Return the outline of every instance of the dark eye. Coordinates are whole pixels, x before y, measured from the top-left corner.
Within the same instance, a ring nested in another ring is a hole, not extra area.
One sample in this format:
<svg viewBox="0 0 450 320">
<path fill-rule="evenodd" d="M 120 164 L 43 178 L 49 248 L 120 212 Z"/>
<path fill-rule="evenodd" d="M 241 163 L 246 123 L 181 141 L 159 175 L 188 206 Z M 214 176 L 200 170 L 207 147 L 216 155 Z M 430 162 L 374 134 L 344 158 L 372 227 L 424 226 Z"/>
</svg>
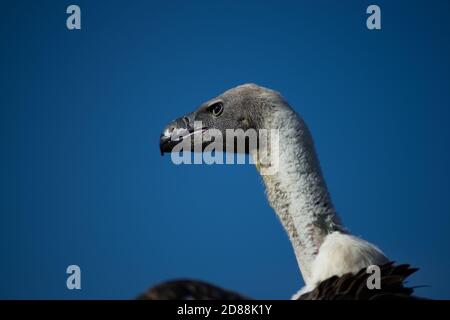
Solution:
<svg viewBox="0 0 450 320">
<path fill-rule="evenodd" d="M 208 107 L 208 109 L 212 114 L 215 117 L 219 117 L 222 113 L 224 108 L 222 102 L 217 102 Z"/>
</svg>

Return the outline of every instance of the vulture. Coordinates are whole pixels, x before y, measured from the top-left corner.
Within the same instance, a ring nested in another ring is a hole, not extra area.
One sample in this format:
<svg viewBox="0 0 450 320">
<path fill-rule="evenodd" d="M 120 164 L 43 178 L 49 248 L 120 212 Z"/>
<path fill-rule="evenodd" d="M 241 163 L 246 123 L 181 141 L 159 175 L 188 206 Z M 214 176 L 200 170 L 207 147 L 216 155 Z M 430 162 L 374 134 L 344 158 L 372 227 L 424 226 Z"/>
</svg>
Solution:
<svg viewBox="0 0 450 320">
<path fill-rule="evenodd" d="M 308 300 L 329 299 L 413 299 L 413 289 L 405 286 L 405 279 L 417 270 L 406 264 L 396 265 L 376 246 L 351 234 L 343 225 L 334 207 L 322 173 L 310 131 L 302 118 L 278 92 L 253 84 L 245 84 L 233 88 L 202 104 L 198 109 L 167 124 L 160 137 L 160 154 L 179 152 L 182 144 L 182 151 L 204 152 L 210 144 L 216 143 L 216 150 L 250 154 L 264 183 L 268 200 L 288 235 L 294 251 L 305 286 L 293 295 L 292 299 Z M 250 299 L 245 296 L 201 281 L 184 279 L 164 282 L 141 294 L 140 299 L 216 299 L 229 300 Z M 367 282 L 371 274 L 366 268 L 373 265 L 378 266 L 380 286 L 369 288 Z M 259 134 L 255 143 L 250 143 L 248 131 L 270 132 L 270 136 L 277 137 L 268 143 Z M 228 135 L 226 130 L 232 130 L 234 135 Z M 239 150 L 238 141 L 244 141 Z M 217 144 L 219 135 L 221 145 Z"/>
</svg>

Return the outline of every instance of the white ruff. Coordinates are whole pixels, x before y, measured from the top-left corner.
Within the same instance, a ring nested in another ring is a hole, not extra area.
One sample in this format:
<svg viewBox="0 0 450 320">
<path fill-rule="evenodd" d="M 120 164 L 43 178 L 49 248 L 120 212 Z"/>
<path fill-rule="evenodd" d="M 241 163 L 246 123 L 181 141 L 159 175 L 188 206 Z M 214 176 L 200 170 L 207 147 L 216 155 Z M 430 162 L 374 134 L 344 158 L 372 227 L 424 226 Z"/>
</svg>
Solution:
<svg viewBox="0 0 450 320">
<path fill-rule="evenodd" d="M 348 234 L 342 225 L 336 213 L 323 178 L 310 133 L 304 121 L 279 97 L 279 101 L 272 101 L 274 107 L 265 116 L 265 129 L 279 129 L 279 146 L 270 146 L 269 155 L 279 154 L 279 169 L 274 175 L 263 175 L 268 199 L 281 221 L 288 234 L 294 249 L 299 266 L 306 285 L 299 293 L 304 293 L 313 289 L 320 282 L 334 275 L 342 275 L 349 272 L 354 272 L 373 264 L 382 264 L 388 261 L 384 255 L 378 248 L 363 240 Z"/>
</svg>

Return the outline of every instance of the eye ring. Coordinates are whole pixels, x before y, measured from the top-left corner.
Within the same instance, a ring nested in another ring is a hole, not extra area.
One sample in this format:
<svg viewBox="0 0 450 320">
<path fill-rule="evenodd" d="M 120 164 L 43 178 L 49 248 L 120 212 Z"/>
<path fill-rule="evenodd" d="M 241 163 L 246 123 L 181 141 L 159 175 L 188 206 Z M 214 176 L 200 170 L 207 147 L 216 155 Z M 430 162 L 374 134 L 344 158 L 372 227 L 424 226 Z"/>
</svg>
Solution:
<svg viewBox="0 0 450 320">
<path fill-rule="evenodd" d="M 224 107 L 222 102 L 216 102 L 209 106 L 208 109 L 212 114 L 214 117 L 218 117 L 223 113 Z"/>
</svg>

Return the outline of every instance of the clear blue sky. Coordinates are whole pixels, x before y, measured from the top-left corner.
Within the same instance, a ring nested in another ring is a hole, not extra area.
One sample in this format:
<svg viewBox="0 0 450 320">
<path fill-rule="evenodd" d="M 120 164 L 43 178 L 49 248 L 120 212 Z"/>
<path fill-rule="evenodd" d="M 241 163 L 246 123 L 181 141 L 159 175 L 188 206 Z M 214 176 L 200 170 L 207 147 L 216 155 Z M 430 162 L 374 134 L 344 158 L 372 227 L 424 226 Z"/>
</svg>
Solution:
<svg viewBox="0 0 450 320">
<path fill-rule="evenodd" d="M 0 32 L 0 278 L 0 298 L 130 298 L 162 280 L 180 277 L 198 278 L 260 298 L 287 298 L 303 285 L 288 238 L 266 200 L 260 178 L 253 166 L 188 165 L 176 166 L 158 152 L 159 133 L 168 121 L 194 109 L 202 102 L 237 84 L 253 82 L 278 90 L 306 120 L 312 130 L 330 192 L 343 221 L 353 233 L 379 245 L 391 259 L 422 268 L 411 280 L 412 285 L 430 285 L 417 291 L 419 295 L 434 298 L 449 298 L 450 188 L 449 148 L 450 126 L 450 29 L 448 19 L 449 1 L 375 1 L 382 9 L 382 31 L 371 32 L 365 28 L 365 10 L 371 1 L 11 1 L 1 5 Z M 72 263 L 82 267 L 82 291 L 67 291 L 65 268 Z M 66 6 L 75 3 L 82 9 L 82 31 L 66 30 Z"/>
</svg>

